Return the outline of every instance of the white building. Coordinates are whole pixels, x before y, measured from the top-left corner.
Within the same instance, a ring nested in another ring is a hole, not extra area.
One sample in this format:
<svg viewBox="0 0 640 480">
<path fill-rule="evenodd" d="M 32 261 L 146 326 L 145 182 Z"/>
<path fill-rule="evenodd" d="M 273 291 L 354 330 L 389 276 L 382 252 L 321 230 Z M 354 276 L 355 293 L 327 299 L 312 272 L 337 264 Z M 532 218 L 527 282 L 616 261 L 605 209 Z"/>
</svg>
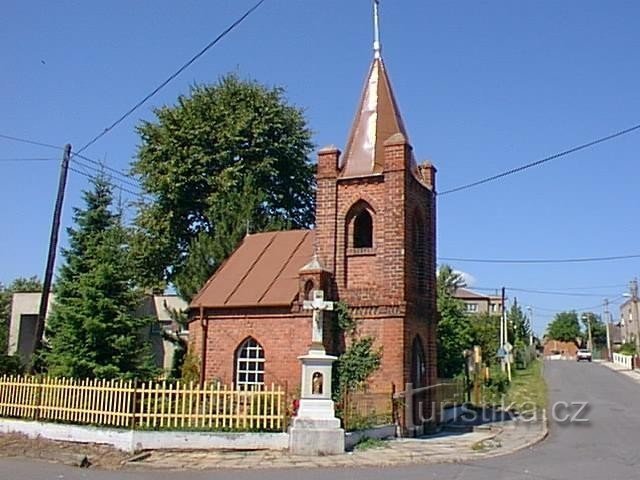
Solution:
<svg viewBox="0 0 640 480">
<path fill-rule="evenodd" d="M 175 334 L 179 334 L 180 325 L 171 318 L 170 310 L 185 311 L 188 306 L 186 302 L 176 295 L 155 294 L 145 296 L 137 313 L 141 316 L 149 316 L 156 319 L 145 333 L 150 339 L 157 366 L 163 369 L 167 374 L 171 369 L 175 347 L 173 343 L 163 338 L 161 331 L 165 330 Z M 8 344 L 8 354 L 12 355 L 17 354 L 27 363 L 33 352 L 35 329 L 40 303 L 41 293 L 17 293 L 13 295 L 12 302 Z M 47 314 L 48 318 L 55 300 L 55 295 L 50 293 Z"/>
</svg>

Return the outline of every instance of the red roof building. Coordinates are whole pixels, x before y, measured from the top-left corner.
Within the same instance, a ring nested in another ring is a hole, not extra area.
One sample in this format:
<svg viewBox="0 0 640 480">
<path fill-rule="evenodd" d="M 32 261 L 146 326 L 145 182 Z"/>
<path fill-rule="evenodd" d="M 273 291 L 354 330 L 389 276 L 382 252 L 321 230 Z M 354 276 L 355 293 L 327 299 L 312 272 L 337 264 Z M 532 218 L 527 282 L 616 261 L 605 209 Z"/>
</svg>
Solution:
<svg viewBox="0 0 640 480">
<path fill-rule="evenodd" d="M 393 386 L 402 391 L 408 381 L 420 387 L 434 383 L 436 378 L 435 330 L 436 326 L 435 275 L 436 221 L 435 168 L 429 163 L 417 166 L 383 60 L 377 54 L 369 71 L 344 155 L 333 145 L 318 152 L 316 229 L 249 234 L 192 301 L 190 308 L 190 343 L 202 360 L 204 378 L 245 387 L 274 383 L 288 386 L 290 393 L 299 387 L 301 367 L 298 357 L 307 353 L 311 343 L 311 313 L 301 307 L 312 289 L 324 289 L 325 299 L 345 302 L 358 323 L 358 334 L 374 336 L 376 346 L 382 347 L 382 365 L 366 386 L 370 391 L 389 392 Z M 349 340 L 331 327 L 332 317 L 328 313 L 325 317 L 325 348 L 329 354 L 341 354 Z"/>
</svg>

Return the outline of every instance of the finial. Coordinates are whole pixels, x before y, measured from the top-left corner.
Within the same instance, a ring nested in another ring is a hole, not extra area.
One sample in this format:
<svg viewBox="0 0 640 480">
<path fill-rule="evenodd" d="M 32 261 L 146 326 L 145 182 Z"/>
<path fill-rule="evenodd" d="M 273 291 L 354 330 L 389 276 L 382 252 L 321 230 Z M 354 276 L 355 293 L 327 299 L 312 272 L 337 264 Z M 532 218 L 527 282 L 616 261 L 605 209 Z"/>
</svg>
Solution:
<svg viewBox="0 0 640 480">
<path fill-rule="evenodd" d="M 379 59 L 381 58 L 381 44 L 380 39 L 379 16 L 379 0 L 373 0 L 374 14 L 374 58 Z"/>
</svg>

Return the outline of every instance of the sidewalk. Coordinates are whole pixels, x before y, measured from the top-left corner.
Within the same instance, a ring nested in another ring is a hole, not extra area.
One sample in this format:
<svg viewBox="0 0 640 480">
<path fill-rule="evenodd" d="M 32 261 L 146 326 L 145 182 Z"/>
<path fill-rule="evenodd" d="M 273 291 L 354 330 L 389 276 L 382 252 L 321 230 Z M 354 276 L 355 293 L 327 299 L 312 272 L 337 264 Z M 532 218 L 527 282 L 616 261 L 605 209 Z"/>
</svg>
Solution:
<svg viewBox="0 0 640 480">
<path fill-rule="evenodd" d="M 634 369 L 635 370 L 630 370 L 620 365 L 604 360 L 595 360 L 595 362 L 617 372 L 626 376 L 636 383 L 640 383 L 640 370 Z"/>
<path fill-rule="evenodd" d="M 442 433 L 429 437 L 414 439 L 396 439 L 382 442 L 377 446 L 362 450 L 356 449 L 343 455 L 320 457 L 293 456 L 285 452 L 264 451 L 254 452 L 227 452 L 213 451 L 179 452 L 153 451 L 148 457 L 136 462 L 128 462 L 123 465 L 123 469 L 149 469 L 153 468 L 166 469 L 223 469 L 315 467 L 382 467 L 413 464 L 454 463 L 507 454 L 532 446 L 546 437 L 547 433 L 546 421 L 530 422 L 498 422 L 479 427 L 475 431 L 467 433 L 450 432 Z"/>
<path fill-rule="evenodd" d="M 0 456 L 30 458 L 81 467 L 115 470 L 187 469 L 191 470 L 224 469 L 319 467 L 382 467 L 415 464 L 455 463 L 508 454 L 532 446 L 545 438 L 547 434 L 547 421 L 540 420 L 535 422 L 511 421 L 490 423 L 477 427 L 472 432 L 448 431 L 427 437 L 412 439 L 394 439 L 372 443 L 370 448 L 355 449 L 342 455 L 319 457 L 292 456 L 286 451 L 229 451 L 213 450 L 181 451 L 145 451 L 133 456 L 104 445 L 73 443 L 47 440 L 41 438 L 31 439 L 19 434 L 0 435 Z"/>
</svg>

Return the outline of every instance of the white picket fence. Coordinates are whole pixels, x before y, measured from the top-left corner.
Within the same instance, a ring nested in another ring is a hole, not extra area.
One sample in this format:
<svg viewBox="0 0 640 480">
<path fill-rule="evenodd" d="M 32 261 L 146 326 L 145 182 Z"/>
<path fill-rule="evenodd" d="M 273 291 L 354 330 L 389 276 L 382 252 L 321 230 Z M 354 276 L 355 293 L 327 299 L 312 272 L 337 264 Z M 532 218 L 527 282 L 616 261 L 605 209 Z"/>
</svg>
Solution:
<svg viewBox="0 0 640 480">
<path fill-rule="evenodd" d="M 613 361 L 614 363 L 630 370 L 633 368 L 633 356 L 617 353 L 613 353 Z"/>
</svg>

